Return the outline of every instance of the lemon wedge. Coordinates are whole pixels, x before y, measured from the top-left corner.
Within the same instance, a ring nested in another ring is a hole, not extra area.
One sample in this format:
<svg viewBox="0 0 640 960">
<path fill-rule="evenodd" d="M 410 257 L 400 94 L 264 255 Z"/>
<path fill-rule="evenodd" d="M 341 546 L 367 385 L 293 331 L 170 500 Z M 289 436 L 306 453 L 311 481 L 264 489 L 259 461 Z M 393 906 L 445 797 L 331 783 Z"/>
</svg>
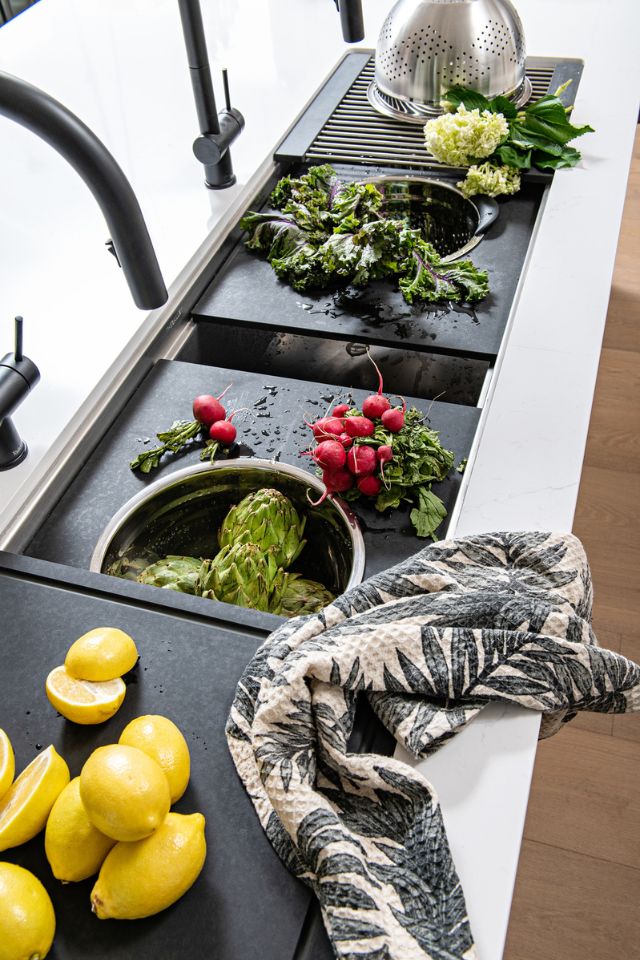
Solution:
<svg viewBox="0 0 640 960">
<path fill-rule="evenodd" d="M 5 862 L 0 862 L 0 930 L 2 934 L 0 941 L 0 960 L 20 960 L 24 958 L 43 960 L 49 952 L 55 933 L 55 914 L 51 900 L 43 885 L 33 873 L 17 865 Z"/>
<path fill-rule="evenodd" d="M 0 851 L 17 846 L 33 838 L 44 826 L 55 801 L 70 779 L 69 770 L 65 761 L 51 745 L 33 760 L 18 777 L 0 802 Z"/>
<path fill-rule="evenodd" d="M 15 762 L 13 749 L 9 738 L 4 730 L 0 729 L 0 799 L 6 794 L 13 781 L 15 770 Z"/>
<path fill-rule="evenodd" d="M 124 699 L 126 688 L 123 680 L 119 678 L 102 682 L 93 682 L 76 679 L 69 674 L 64 666 L 59 666 L 50 672 L 46 681 L 46 693 L 49 700 L 56 710 L 64 717 L 73 722 L 86 725 L 102 723 L 112 717 L 120 707 Z"/>
<path fill-rule="evenodd" d="M 65 666 L 69 675 L 76 679 L 98 682 L 113 680 L 125 674 L 135 666 L 138 658 L 138 653 L 134 640 L 119 628 L 99 627 L 87 632 L 72 644 L 67 653 L 65 660 Z"/>
<path fill-rule="evenodd" d="M 132 720 L 124 729 L 119 739 L 119 743 L 140 749 L 159 764 L 166 776 L 169 784 L 172 805 L 184 794 L 189 781 L 190 771 L 190 756 L 188 746 L 182 733 L 170 719 L 159 715 L 145 715 Z"/>
</svg>

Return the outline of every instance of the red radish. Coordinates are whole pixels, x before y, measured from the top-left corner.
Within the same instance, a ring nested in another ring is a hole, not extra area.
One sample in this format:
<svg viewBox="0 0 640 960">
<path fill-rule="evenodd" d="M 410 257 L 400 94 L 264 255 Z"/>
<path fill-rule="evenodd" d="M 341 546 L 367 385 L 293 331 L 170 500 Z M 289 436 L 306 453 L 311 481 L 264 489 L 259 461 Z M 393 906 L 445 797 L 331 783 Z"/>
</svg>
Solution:
<svg viewBox="0 0 640 960">
<path fill-rule="evenodd" d="M 344 448 L 338 440 L 324 440 L 318 444 L 312 453 L 313 459 L 322 467 L 326 469 L 333 470 L 338 469 L 344 466 L 346 459 L 346 453 Z"/>
<path fill-rule="evenodd" d="M 359 445 L 351 448 L 347 455 L 347 465 L 352 474 L 358 476 L 362 476 L 374 473 L 377 467 L 377 459 L 374 449 L 367 446 Z"/>
<path fill-rule="evenodd" d="M 305 422 L 312 430 L 315 438 L 320 440 L 333 438 L 343 432 L 344 428 L 342 419 L 335 417 L 324 417 L 312 424 L 305 420 Z"/>
<path fill-rule="evenodd" d="M 391 407 L 391 403 L 386 397 L 376 394 L 366 397 L 362 404 L 362 411 L 365 416 L 374 419 L 380 419 L 384 413 Z"/>
<path fill-rule="evenodd" d="M 391 445 L 383 444 L 377 449 L 376 454 L 378 462 L 380 465 L 380 471 L 382 480 L 386 483 L 386 480 L 384 474 L 384 465 L 393 459 L 393 451 Z"/>
<path fill-rule="evenodd" d="M 375 427 L 374 423 L 366 417 L 360 416 L 352 416 L 344 419 L 344 429 L 351 437 L 365 437 L 370 436 L 374 433 Z"/>
<path fill-rule="evenodd" d="M 211 439 L 219 442 L 226 446 L 231 446 L 235 441 L 237 434 L 235 426 L 228 420 L 218 420 L 212 424 L 209 430 L 209 435 Z"/>
<path fill-rule="evenodd" d="M 346 448 L 350 447 L 353 442 L 353 438 L 345 432 L 340 434 L 337 438 L 342 445 Z"/>
<path fill-rule="evenodd" d="M 400 431 L 404 426 L 406 406 L 406 401 L 402 397 L 403 403 L 402 408 L 392 408 L 383 413 L 381 418 L 383 426 L 391 432 L 395 433 Z"/>
<path fill-rule="evenodd" d="M 212 424 L 209 430 L 209 435 L 212 440 L 220 442 L 225 446 L 230 446 L 236 441 L 237 431 L 231 421 L 236 414 L 247 408 L 242 408 L 232 412 L 227 419 L 219 420 Z"/>
<path fill-rule="evenodd" d="M 340 404 L 335 407 L 332 413 L 332 417 L 342 418 L 350 409 L 349 404 Z"/>
<path fill-rule="evenodd" d="M 219 402 L 231 386 L 231 383 L 225 389 L 217 398 L 210 395 L 201 395 L 195 398 L 193 405 L 193 417 L 204 426 L 208 428 L 215 422 L 225 419 L 226 415 L 225 407 Z"/>
<path fill-rule="evenodd" d="M 380 479 L 372 474 L 360 478 L 357 482 L 357 487 L 360 492 L 366 496 L 377 496 L 381 489 L 382 485 Z"/>
<path fill-rule="evenodd" d="M 390 401 L 382 394 L 383 386 L 383 380 L 382 375 L 377 365 L 367 350 L 367 354 L 378 375 L 379 384 L 377 393 L 369 396 L 363 401 L 362 408 L 362 412 L 365 416 L 373 419 L 377 419 L 381 418 L 382 414 L 391 407 Z"/>
<path fill-rule="evenodd" d="M 330 492 L 344 492 L 349 489 L 353 484 L 353 477 L 347 469 L 341 468 L 337 470 L 324 470 L 322 476 L 323 481 L 328 488 L 330 488 Z"/>
<path fill-rule="evenodd" d="M 321 497 L 315 502 L 311 500 L 307 490 L 307 498 L 310 504 L 314 507 L 321 505 L 327 497 L 331 496 L 335 493 L 346 492 L 353 484 L 353 478 L 349 471 L 343 468 L 333 470 L 323 469 L 322 478 L 325 485 L 325 490 Z"/>
</svg>

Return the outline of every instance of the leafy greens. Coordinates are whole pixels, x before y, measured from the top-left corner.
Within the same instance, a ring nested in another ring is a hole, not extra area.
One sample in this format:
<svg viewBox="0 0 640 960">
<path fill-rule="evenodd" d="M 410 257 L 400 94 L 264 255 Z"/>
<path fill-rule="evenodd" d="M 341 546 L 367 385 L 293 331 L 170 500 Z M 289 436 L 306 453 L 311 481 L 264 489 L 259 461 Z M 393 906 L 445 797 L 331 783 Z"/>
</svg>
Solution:
<svg viewBox="0 0 640 960">
<path fill-rule="evenodd" d="M 406 302 L 425 301 L 475 302 L 484 298 L 489 292 L 487 272 L 477 269 L 470 260 L 444 264 L 435 249 L 422 238 L 419 230 L 410 228 L 405 220 L 380 217 L 383 196 L 372 183 L 341 181 L 330 164 L 310 168 L 301 178 L 283 177 L 270 196 L 275 212 L 248 212 L 239 225 L 250 233 L 246 243 L 248 248 L 265 254 L 278 278 L 299 291 L 322 288 L 342 279 L 360 288 L 372 280 L 395 278 Z"/>
<path fill-rule="evenodd" d="M 446 94 L 444 99 L 452 110 L 456 110 L 462 104 L 466 110 L 478 110 L 503 115 L 508 122 L 509 130 L 507 136 L 487 160 L 499 163 L 526 170 L 534 166 L 540 169 L 556 169 L 575 166 L 581 158 L 579 151 L 567 145 L 570 141 L 594 130 L 590 125 L 574 126 L 569 119 L 571 108 L 566 108 L 560 97 L 569 84 L 565 84 L 554 93 L 546 95 L 519 111 L 511 101 L 501 96 L 490 99 L 475 91 L 459 86 L 451 88 Z"/>
</svg>

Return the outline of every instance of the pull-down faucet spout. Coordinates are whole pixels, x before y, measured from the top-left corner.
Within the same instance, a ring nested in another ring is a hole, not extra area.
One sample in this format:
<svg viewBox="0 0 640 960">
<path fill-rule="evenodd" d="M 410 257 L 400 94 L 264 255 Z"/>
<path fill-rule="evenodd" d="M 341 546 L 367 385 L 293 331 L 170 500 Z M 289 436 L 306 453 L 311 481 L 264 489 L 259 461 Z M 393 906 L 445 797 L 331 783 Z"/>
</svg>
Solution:
<svg viewBox="0 0 640 960">
<path fill-rule="evenodd" d="M 129 182 L 120 167 L 104 145 L 82 121 L 59 102 L 40 89 L 8 74 L 0 72 L 0 114 L 27 128 L 49 144 L 68 161 L 85 182 L 98 202 L 109 228 L 119 263 L 122 267 L 136 306 L 142 309 L 154 309 L 165 303 L 168 296 L 156 257 L 138 201 Z"/>
</svg>

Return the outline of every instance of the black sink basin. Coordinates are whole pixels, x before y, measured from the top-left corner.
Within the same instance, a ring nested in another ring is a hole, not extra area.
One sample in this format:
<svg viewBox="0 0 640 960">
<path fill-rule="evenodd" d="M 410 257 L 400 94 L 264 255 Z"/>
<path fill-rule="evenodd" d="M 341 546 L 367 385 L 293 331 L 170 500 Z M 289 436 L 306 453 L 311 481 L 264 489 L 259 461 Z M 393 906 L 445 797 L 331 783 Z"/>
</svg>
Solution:
<svg viewBox="0 0 640 960">
<path fill-rule="evenodd" d="M 179 355 L 179 359 L 196 363 L 209 364 L 258 373 L 318 382 L 329 382 L 343 387 L 367 390 L 377 388 L 377 375 L 367 356 L 365 343 L 271 330 L 265 327 L 245 326 L 231 326 L 225 323 L 212 321 L 197 323 L 193 334 Z M 392 347 L 372 345 L 369 352 L 384 373 L 385 389 L 389 392 L 429 400 L 437 398 L 449 403 L 473 406 L 477 404 L 489 365 L 488 361 L 463 357 L 440 355 Z"/>
</svg>

